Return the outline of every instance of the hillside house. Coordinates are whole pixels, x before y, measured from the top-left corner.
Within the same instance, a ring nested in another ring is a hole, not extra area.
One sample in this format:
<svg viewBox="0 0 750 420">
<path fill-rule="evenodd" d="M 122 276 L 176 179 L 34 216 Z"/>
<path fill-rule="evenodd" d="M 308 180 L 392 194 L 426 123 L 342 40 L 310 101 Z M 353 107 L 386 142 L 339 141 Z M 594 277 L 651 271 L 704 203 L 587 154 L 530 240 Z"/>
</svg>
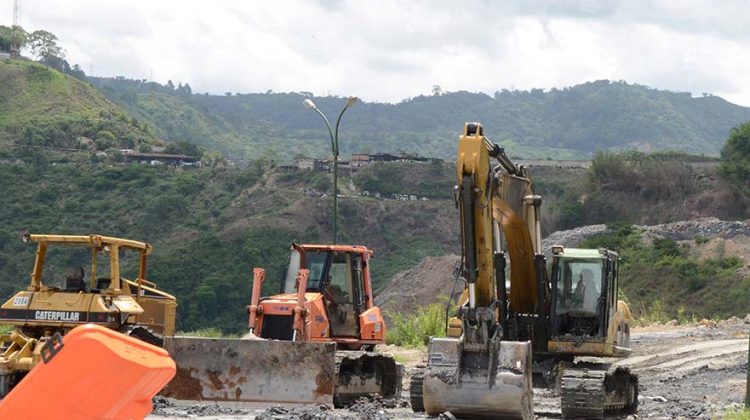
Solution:
<svg viewBox="0 0 750 420">
<path fill-rule="evenodd" d="M 154 165 L 166 165 L 175 167 L 179 166 L 184 167 L 201 167 L 201 162 L 199 157 L 175 154 L 151 153 L 129 152 L 122 155 L 126 163 L 136 163 Z"/>
</svg>

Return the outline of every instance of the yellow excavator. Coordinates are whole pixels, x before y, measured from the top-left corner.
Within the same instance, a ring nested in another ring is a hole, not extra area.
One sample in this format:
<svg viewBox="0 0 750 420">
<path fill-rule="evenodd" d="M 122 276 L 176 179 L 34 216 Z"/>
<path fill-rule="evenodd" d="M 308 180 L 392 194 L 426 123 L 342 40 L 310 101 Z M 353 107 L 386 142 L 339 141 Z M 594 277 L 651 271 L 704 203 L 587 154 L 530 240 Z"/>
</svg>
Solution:
<svg viewBox="0 0 750 420">
<path fill-rule="evenodd" d="M 466 123 L 458 144 L 456 202 L 460 215 L 462 256 L 461 275 L 466 287 L 458 302 L 457 316 L 448 320 L 447 338 L 430 338 L 426 370 L 413 374 L 410 386 L 412 409 L 434 415 L 448 411 L 459 418 L 534 418 L 532 383 L 540 382 L 559 388 L 563 418 L 600 418 L 610 414 L 635 412 L 637 405 L 637 377 L 629 371 L 606 362 L 589 362 L 581 360 L 584 355 L 602 358 L 625 357 L 630 354 L 629 331 L 631 315 L 627 304 L 618 300 L 618 255 L 606 249 L 576 249 L 553 246 L 551 274 L 547 270 L 547 260 L 541 248 L 540 208 L 541 196 L 535 194 L 528 168 L 515 165 L 500 147 L 484 136 L 481 123 Z"/>
</svg>

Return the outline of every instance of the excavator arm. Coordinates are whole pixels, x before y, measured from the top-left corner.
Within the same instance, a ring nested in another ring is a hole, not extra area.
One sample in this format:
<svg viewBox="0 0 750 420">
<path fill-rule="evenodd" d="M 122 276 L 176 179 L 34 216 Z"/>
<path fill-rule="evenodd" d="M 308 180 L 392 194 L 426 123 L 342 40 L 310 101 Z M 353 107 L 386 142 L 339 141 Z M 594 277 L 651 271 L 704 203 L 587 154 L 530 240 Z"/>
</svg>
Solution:
<svg viewBox="0 0 750 420">
<path fill-rule="evenodd" d="M 456 199 L 460 215 L 462 258 L 462 272 L 467 286 L 459 301 L 458 318 L 453 320 L 450 331 L 459 337 L 431 339 L 427 369 L 422 380 L 422 400 L 426 413 L 433 414 L 449 411 L 460 417 L 483 418 L 532 418 L 531 363 L 531 342 L 507 340 L 507 312 L 533 310 L 538 300 L 534 253 L 538 246 L 538 234 L 532 234 L 538 227 L 537 217 L 540 199 L 534 196 L 530 181 L 525 177 L 524 169 L 516 167 L 499 147 L 484 136 L 482 126 L 477 123 L 467 123 L 459 139 L 457 161 L 457 190 Z M 511 290 L 507 291 L 505 281 L 505 256 L 501 241 L 501 229 L 508 244 L 511 263 Z M 497 167 L 491 165 L 492 157 L 500 163 Z"/>
</svg>

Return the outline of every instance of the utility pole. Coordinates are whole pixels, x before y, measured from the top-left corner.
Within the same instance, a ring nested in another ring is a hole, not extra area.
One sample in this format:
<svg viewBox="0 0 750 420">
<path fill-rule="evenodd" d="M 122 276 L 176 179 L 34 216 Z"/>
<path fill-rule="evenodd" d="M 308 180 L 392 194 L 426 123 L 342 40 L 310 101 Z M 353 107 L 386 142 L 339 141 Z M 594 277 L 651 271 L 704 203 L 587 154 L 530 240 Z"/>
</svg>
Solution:
<svg viewBox="0 0 750 420">
<path fill-rule="evenodd" d="M 21 5 L 20 0 L 14 0 L 13 9 L 12 39 L 11 52 L 10 50 L 11 56 L 15 57 L 20 56 L 20 46 L 19 33 L 21 26 Z"/>
<path fill-rule="evenodd" d="M 13 26 L 21 26 L 21 7 L 20 0 L 14 0 L 13 15 Z"/>
<path fill-rule="evenodd" d="M 303 101 L 304 106 L 315 111 L 324 121 L 330 135 L 333 160 L 333 221 L 332 225 L 333 235 L 333 245 L 337 244 L 337 230 L 338 208 L 337 202 L 338 192 L 338 183 L 337 179 L 339 150 L 338 145 L 338 138 L 339 126 L 342 117 L 346 110 L 352 106 L 358 101 L 358 97 L 350 96 L 347 100 L 337 119 L 335 127 L 335 135 L 327 118 L 322 111 L 320 111 L 312 100 L 308 98 Z"/>
</svg>

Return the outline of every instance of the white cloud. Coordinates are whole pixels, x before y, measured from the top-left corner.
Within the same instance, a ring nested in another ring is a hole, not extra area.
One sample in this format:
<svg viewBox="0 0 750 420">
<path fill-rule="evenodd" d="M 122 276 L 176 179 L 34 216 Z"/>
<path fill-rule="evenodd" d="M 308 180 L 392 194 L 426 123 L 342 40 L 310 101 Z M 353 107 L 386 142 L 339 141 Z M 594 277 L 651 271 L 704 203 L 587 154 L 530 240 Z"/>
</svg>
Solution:
<svg viewBox="0 0 750 420">
<path fill-rule="evenodd" d="M 151 71 L 157 81 L 189 82 L 195 92 L 311 91 L 316 94 L 360 95 L 367 100 L 392 101 L 427 93 L 435 83 L 447 90 L 493 91 L 513 87 L 520 89 L 562 87 L 597 79 L 625 80 L 664 89 L 717 94 L 738 103 L 750 106 L 750 80 L 742 76 L 750 72 L 750 34 L 743 2 L 632 0 L 592 0 L 495 2 L 487 0 L 466 1 L 330 0 L 315 2 L 302 0 L 209 2 L 192 0 L 114 0 L 105 2 L 90 0 L 23 0 L 23 24 L 28 29 L 48 29 L 59 36 L 71 63 L 78 63 L 87 71 L 92 63 L 95 75 L 148 78 Z M 0 16 L 11 17 L 12 0 L 0 2 Z"/>
</svg>

